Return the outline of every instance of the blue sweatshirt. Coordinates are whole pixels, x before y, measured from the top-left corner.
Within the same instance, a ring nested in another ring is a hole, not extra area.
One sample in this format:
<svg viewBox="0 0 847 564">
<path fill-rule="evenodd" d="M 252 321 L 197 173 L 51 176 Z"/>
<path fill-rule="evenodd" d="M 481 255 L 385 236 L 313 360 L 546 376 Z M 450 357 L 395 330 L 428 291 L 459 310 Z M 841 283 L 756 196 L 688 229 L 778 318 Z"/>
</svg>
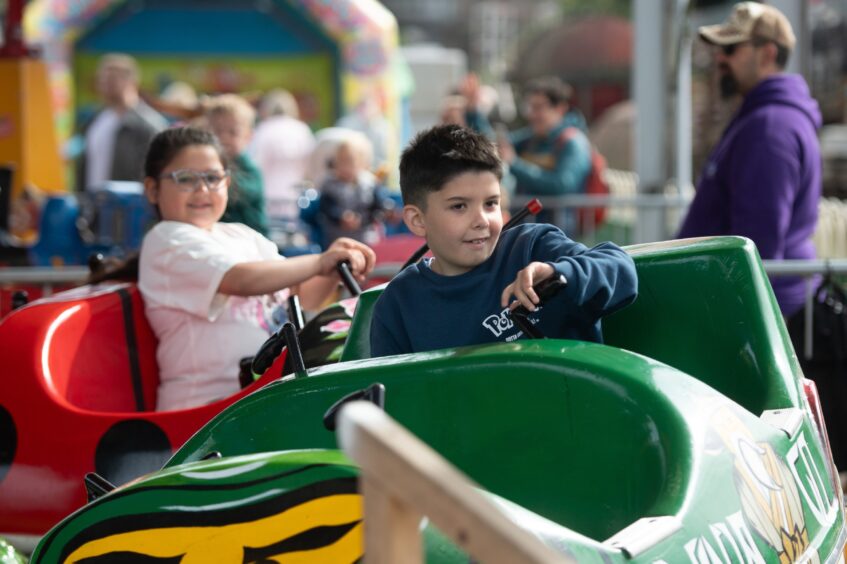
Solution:
<svg viewBox="0 0 847 564">
<path fill-rule="evenodd" d="M 817 102 L 811 97 L 803 78 L 797 75 L 780 74 L 761 81 L 748 95 L 710 156 L 698 185 L 696 195 L 678 236 L 739 235 L 753 239 L 762 259 L 808 259 L 816 257 L 812 237 L 817 223 L 821 186 L 821 156 L 816 133 L 822 122 Z M 788 316 L 799 310 L 804 302 L 805 282 L 799 277 L 774 277 L 771 282 L 782 313 Z"/>
<path fill-rule="evenodd" d="M 374 357 L 494 342 L 508 342 L 522 337 L 522 332 L 513 324 L 507 309 L 500 306 L 501 293 L 531 261 L 546 262 L 567 279 L 568 285 L 529 317 L 546 337 L 586 340 L 602 342 L 600 318 L 631 303 L 637 295 L 637 279 L 634 263 L 627 253 L 612 243 L 603 243 L 591 249 L 570 239 L 559 228 L 546 224 L 524 224 L 503 232 L 493 254 L 484 262 L 467 273 L 456 276 L 445 276 L 435 273 L 430 267 L 431 259 L 409 266 L 391 281 L 376 303 L 371 326 L 371 352 Z"/>
</svg>

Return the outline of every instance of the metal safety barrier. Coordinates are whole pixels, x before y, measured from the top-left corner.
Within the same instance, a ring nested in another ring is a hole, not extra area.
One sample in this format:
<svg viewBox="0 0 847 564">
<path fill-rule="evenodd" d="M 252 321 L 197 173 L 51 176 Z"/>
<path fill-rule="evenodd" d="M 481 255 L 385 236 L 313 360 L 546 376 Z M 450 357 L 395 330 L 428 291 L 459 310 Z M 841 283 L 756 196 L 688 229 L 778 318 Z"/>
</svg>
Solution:
<svg viewBox="0 0 847 564">
<path fill-rule="evenodd" d="M 764 269 L 769 276 L 799 276 L 806 279 L 806 302 L 804 308 L 804 326 L 803 355 L 804 359 L 812 359 L 814 346 L 813 340 L 814 304 L 814 297 L 816 290 L 814 286 L 815 276 L 827 274 L 838 277 L 847 276 L 847 259 L 817 259 L 813 260 L 763 260 Z"/>
<path fill-rule="evenodd" d="M 559 196 L 545 196 L 541 199 L 545 210 L 552 215 L 551 223 L 588 245 L 607 240 L 622 245 L 673 239 L 692 199 L 688 195 L 670 194 L 594 195 L 580 194 Z M 512 197 L 511 208 L 516 210 L 526 205 L 533 197 L 520 195 Z M 605 209 L 605 218 L 601 225 L 596 225 L 593 210 Z M 579 211 L 588 212 L 582 214 L 584 221 L 583 225 L 577 226 L 576 216 Z M 642 225 L 649 225 L 653 228 L 648 231 L 643 229 Z"/>
<path fill-rule="evenodd" d="M 78 285 L 85 282 L 90 272 L 88 267 L 74 267 L 59 268 L 47 267 L 16 267 L 0 268 L 0 290 L 4 287 L 26 285 L 40 287 L 44 296 L 52 295 L 54 286 Z"/>
<path fill-rule="evenodd" d="M 828 274 L 847 277 L 847 259 L 819 259 L 815 260 L 763 260 L 764 269 L 769 276 L 798 276 L 806 278 L 807 287 L 805 310 L 805 330 L 803 348 L 804 358 L 811 358 L 813 351 L 813 300 L 816 289 L 813 285 L 815 276 Z M 89 275 L 89 269 L 85 267 L 52 268 L 48 267 L 10 267 L 0 269 L 0 290 L 13 290 L 21 286 L 35 286 L 40 288 L 43 296 L 50 296 L 56 286 L 70 286 L 83 284 Z M 401 263 L 386 263 L 378 266 L 372 273 L 372 277 L 380 279 L 391 279 L 401 268 Z M 649 197 L 638 197 L 643 199 L 641 203 L 649 202 Z M 599 197 L 607 200 L 611 197 Z"/>
</svg>

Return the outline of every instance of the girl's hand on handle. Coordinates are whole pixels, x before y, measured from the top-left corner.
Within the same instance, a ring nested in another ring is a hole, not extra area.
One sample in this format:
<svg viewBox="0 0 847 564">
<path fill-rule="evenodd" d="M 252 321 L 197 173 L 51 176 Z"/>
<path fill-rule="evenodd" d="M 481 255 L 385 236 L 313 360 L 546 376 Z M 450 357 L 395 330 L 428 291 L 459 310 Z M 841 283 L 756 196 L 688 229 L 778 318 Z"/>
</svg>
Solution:
<svg viewBox="0 0 847 564">
<path fill-rule="evenodd" d="M 347 261 L 353 274 L 360 282 L 364 281 L 375 265 L 376 257 L 374 251 L 366 245 L 352 239 L 342 237 L 335 240 L 327 250 L 320 255 L 320 274 L 337 277 L 336 266 L 338 262 Z"/>
<path fill-rule="evenodd" d="M 551 277 L 555 272 L 552 266 L 546 263 L 538 262 L 531 262 L 528 266 L 518 272 L 515 281 L 508 285 L 504 290 L 501 296 L 501 307 L 510 306 L 512 310 L 522 304 L 529 311 L 536 311 L 536 306 L 540 300 L 533 287 L 539 283 Z M 509 301 L 512 296 L 517 299 L 510 304 Z"/>
</svg>

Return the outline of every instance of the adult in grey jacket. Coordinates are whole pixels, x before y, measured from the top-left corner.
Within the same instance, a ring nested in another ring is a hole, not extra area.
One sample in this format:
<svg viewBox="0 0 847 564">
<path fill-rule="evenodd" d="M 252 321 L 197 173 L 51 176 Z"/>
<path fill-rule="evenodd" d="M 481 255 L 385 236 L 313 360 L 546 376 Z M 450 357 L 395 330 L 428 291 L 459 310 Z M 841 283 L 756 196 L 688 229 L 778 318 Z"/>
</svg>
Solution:
<svg viewBox="0 0 847 564">
<path fill-rule="evenodd" d="M 97 90 L 105 105 L 80 129 L 85 145 L 77 163 L 76 187 L 77 191 L 96 190 L 109 180 L 141 180 L 143 163 L 149 142 L 155 134 L 165 128 L 167 123 L 163 116 L 141 100 L 138 89 L 139 73 L 137 64 L 132 57 L 120 54 L 103 55 L 99 63 L 97 74 Z"/>
</svg>

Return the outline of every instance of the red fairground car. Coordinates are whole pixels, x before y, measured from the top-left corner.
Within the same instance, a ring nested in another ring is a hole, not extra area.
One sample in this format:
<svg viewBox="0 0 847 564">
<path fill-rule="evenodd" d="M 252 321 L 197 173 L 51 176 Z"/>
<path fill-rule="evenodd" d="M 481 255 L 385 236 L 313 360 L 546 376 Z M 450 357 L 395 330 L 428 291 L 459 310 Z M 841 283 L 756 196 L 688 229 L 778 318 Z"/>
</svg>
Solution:
<svg viewBox="0 0 847 564">
<path fill-rule="evenodd" d="M 124 283 L 82 287 L 34 302 L 0 320 L 0 357 L 4 371 L 0 383 L 0 508 L 0 534 L 25 547 L 66 515 L 87 502 L 82 477 L 93 470 L 115 483 L 123 483 L 158 468 L 198 429 L 222 409 L 274 379 L 281 372 L 282 358 L 261 378 L 231 397 L 202 407 L 168 412 L 154 412 L 159 371 L 156 362 L 156 338 L 147 322 L 141 297 L 135 285 Z"/>
</svg>

